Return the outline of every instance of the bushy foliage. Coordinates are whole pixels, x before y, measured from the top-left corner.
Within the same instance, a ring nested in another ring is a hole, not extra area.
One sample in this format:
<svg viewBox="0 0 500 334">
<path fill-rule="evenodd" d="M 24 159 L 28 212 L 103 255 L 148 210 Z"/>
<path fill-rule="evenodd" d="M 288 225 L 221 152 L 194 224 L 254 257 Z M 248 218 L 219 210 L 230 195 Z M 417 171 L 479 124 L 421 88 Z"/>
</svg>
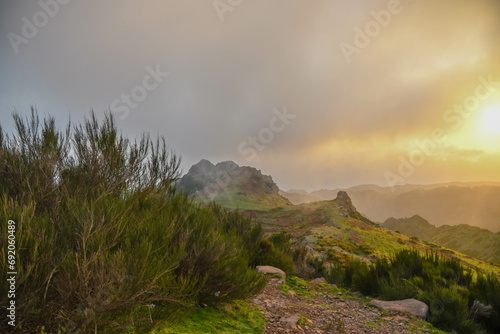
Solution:
<svg viewBox="0 0 500 334">
<path fill-rule="evenodd" d="M 271 235 L 268 239 L 262 239 L 259 244 L 259 246 L 255 253 L 253 254 L 254 258 L 253 260 L 255 265 L 270 265 L 281 269 L 289 275 L 297 274 L 296 273 L 294 262 L 294 251 L 292 246 L 290 243 L 291 235 L 283 232 Z"/>
<path fill-rule="evenodd" d="M 311 263 L 328 281 L 344 287 L 356 289 L 364 294 L 387 300 L 395 300 L 409 298 L 416 298 L 429 305 L 429 321 L 438 327 L 448 331 L 455 331 L 459 333 L 480 333 L 484 330 L 490 333 L 500 333 L 500 321 L 498 316 L 500 311 L 500 283 L 497 277 L 479 273 L 474 281 L 472 271 L 463 267 L 457 260 L 441 257 L 434 253 L 422 254 L 418 251 L 404 249 L 394 254 L 391 258 L 378 260 L 373 264 L 368 264 L 356 259 L 351 259 L 344 264 L 340 263 L 328 264 L 316 260 Z M 480 302 L 484 307 L 472 306 Z M 483 310 L 489 310 L 491 305 L 491 313 Z"/>
<path fill-rule="evenodd" d="M 251 266 L 252 253 L 262 240 L 262 229 L 251 225 L 250 220 L 214 205 L 206 207 L 194 203 L 185 195 L 177 193 L 174 186 L 179 174 L 179 158 L 169 151 L 163 138 L 154 141 L 144 134 L 140 140 L 131 141 L 119 134 L 112 116 L 106 116 L 101 123 L 93 114 L 80 125 L 68 126 L 62 131 L 57 130 L 53 117 L 40 121 L 36 112 L 32 111 L 31 117 L 24 119 L 14 114 L 15 134 L 7 136 L 0 130 L 0 212 L 2 245 L 6 245 L 7 223 L 9 219 L 16 222 L 16 269 L 17 273 L 16 300 L 16 329 L 21 332 L 40 332 L 42 328 L 49 333 L 62 329 L 80 332 L 110 332 L 164 317 L 168 314 L 188 311 L 198 304 L 247 297 L 263 287 L 265 281 Z M 6 248 L 2 246 L 0 262 L 0 279 L 5 283 L 7 271 Z M 0 304 L 7 305 L 7 285 L 0 284 Z M 157 305 L 152 313 L 149 305 Z M 1 317 L 6 320 L 4 307 Z M 0 326 L 7 326 L 4 320 Z"/>
<path fill-rule="evenodd" d="M 470 288 L 470 301 L 475 300 L 479 301 L 483 304 L 492 306 L 491 314 L 487 317 L 482 316 L 473 312 L 473 316 L 487 329 L 491 332 L 500 332 L 500 282 L 495 276 L 491 275 L 478 274 L 478 276 L 474 284 Z"/>
</svg>

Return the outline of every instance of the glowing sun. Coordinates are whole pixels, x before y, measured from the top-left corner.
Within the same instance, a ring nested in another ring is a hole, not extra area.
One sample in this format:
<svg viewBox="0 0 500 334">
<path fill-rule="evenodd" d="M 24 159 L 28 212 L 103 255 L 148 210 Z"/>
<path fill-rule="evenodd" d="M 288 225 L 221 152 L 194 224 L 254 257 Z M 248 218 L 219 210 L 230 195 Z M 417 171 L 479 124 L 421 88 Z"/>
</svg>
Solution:
<svg viewBox="0 0 500 334">
<path fill-rule="evenodd" d="M 489 107 L 489 108 L 485 109 L 480 118 L 479 123 L 479 130 L 485 134 L 496 135 L 500 135 L 500 103 L 499 105 Z"/>
</svg>

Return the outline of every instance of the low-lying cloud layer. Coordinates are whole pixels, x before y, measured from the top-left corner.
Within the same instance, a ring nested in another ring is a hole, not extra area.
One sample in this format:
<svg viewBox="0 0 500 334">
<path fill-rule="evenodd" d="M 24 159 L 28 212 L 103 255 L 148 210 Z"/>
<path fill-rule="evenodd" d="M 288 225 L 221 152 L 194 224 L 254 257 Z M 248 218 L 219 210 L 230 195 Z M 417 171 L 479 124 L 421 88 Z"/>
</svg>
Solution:
<svg viewBox="0 0 500 334">
<path fill-rule="evenodd" d="M 41 0 L 22 3 L 0 0 L 0 111 L 0 122 L 7 130 L 11 129 L 10 113 L 15 109 L 24 114 L 34 103 L 42 113 L 48 112 L 64 121 L 81 119 L 92 109 L 99 113 L 111 108 L 124 132 L 132 136 L 144 131 L 165 136 L 173 149 L 184 158 L 184 170 L 203 157 L 213 161 L 234 160 L 241 165 L 252 165 L 273 176 L 282 188 L 311 188 L 345 186 L 364 183 L 388 184 L 388 172 L 398 177 L 397 182 L 420 183 L 475 180 L 500 180 L 499 137 L 479 138 L 477 124 L 485 106 L 500 105 L 500 86 L 463 118 L 462 124 L 445 119 L 446 110 L 474 95 L 481 78 L 500 82 L 500 20 L 500 4 L 493 0 L 395 1 L 301 1 L 295 0 L 261 1 L 175 1 L 151 0 L 139 2 L 130 0 L 86 1 Z M 26 21 L 42 23 L 44 7 L 54 13 L 32 38 L 24 37 Z M 282 130 L 278 123 L 272 130 L 273 110 L 285 109 L 295 116 Z M 433 138 L 435 129 L 441 129 L 443 139 L 419 159 L 414 151 Z M 170 73 L 153 89 L 145 77 L 149 74 L 147 67 Z M 407 176 L 398 172 L 403 156 L 415 170 Z M 251 155 L 238 147 L 254 147 L 257 155 Z M 249 136 L 256 138 L 257 146 L 252 146 Z M 128 113 L 115 108 L 127 105 Z M 13 34 L 25 38 L 22 43 Z"/>
</svg>

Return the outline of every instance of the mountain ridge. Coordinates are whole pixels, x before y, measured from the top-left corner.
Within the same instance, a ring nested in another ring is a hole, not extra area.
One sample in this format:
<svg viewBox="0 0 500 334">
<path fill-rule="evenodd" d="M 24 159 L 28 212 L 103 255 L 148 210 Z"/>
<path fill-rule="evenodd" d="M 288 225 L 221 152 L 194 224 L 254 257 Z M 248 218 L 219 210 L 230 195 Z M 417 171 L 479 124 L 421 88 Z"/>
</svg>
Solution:
<svg viewBox="0 0 500 334">
<path fill-rule="evenodd" d="M 288 192 L 284 191 L 279 192 L 294 204 L 310 203 L 316 201 L 333 199 L 339 190 L 347 191 L 361 212 L 374 221 L 382 222 L 391 217 L 410 217 L 416 214 L 425 216 L 428 221 L 436 226 L 465 224 L 490 230 L 495 233 L 500 232 L 500 183 L 494 182 L 473 182 L 467 183 L 454 182 L 431 185 L 416 185 L 396 186 L 393 193 L 390 188 L 373 185 L 362 185 L 346 189 L 324 190 L 319 190 L 311 192 L 301 191 Z"/>
<path fill-rule="evenodd" d="M 241 167 L 233 162 L 225 162 L 215 165 L 207 160 L 202 160 L 191 168 L 189 172 L 181 178 L 177 186 L 202 202 L 214 201 L 227 209 L 237 209 L 246 216 L 261 224 L 265 233 L 290 233 L 296 241 L 301 243 L 309 249 L 309 253 L 320 258 L 347 259 L 352 257 L 369 262 L 389 255 L 403 248 L 416 248 L 423 252 L 436 251 L 442 255 L 457 258 L 469 267 L 493 272 L 500 277 L 500 266 L 462 253 L 442 242 L 432 242 L 406 235 L 397 231 L 392 231 L 374 221 L 360 209 L 355 198 L 356 191 L 349 193 L 342 190 L 338 191 L 334 199 L 325 200 L 295 205 L 280 195 L 281 191 L 270 176 L 264 175 L 256 168 L 245 166 Z M 428 228 L 436 228 L 424 219 L 419 216 L 418 220 Z M 372 186 L 356 187 L 363 190 L 372 189 Z"/>
</svg>

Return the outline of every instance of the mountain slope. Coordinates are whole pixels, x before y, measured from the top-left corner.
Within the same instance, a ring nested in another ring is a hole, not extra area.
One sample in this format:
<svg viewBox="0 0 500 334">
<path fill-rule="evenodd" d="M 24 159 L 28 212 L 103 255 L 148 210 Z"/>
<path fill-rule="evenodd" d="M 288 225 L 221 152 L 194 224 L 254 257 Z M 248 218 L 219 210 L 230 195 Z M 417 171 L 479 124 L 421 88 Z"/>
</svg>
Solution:
<svg viewBox="0 0 500 334">
<path fill-rule="evenodd" d="M 404 248 L 415 248 L 425 252 L 432 250 L 442 255 L 459 259 L 464 265 L 500 275 L 500 267 L 448 248 L 444 244 L 438 245 L 433 242 L 425 241 L 393 231 L 373 222 L 358 210 L 356 201 L 351 199 L 351 194 L 340 190 L 332 200 L 293 205 L 279 194 L 280 190 L 270 176 L 263 175 L 259 170 L 251 167 L 241 167 L 233 162 L 224 162 L 214 165 L 205 159 L 192 166 L 187 174 L 182 177 L 177 187 L 203 201 L 214 201 L 229 209 L 239 208 L 243 214 L 253 217 L 256 222 L 260 222 L 266 232 L 275 233 L 284 231 L 292 234 L 295 240 L 308 248 L 311 256 L 332 260 L 355 257 L 367 262 L 390 255 Z M 377 186 L 364 186 L 354 188 L 364 193 L 376 191 Z M 438 190 L 443 188 L 431 189 Z"/>
<path fill-rule="evenodd" d="M 494 232 L 500 232 L 500 188 L 499 183 L 485 182 L 477 183 L 453 183 L 422 186 L 414 185 L 397 186 L 393 189 L 370 185 L 353 187 L 346 190 L 360 211 L 372 220 L 382 222 L 391 217 L 410 217 L 417 214 L 427 218 L 430 223 L 437 226 L 466 224 L 487 229 Z M 302 191 L 281 192 L 282 195 L 290 199 L 293 204 L 298 204 L 321 200 L 330 200 L 334 198 L 338 190 L 319 190 L 309 193 Z"/>
<path fill-rule="evenodd" d="M 262 223 L 265 232 L 275 233 L 283 231 L 291 233 L 296 241 L 307 247 L 310 256 L 324 259 L 333 263 L 354 257 L 366 262 L 370 262 L 383 257 L 387 257 L 402 249 L 414 248 L 423 252 L 434 251 L 443 256 L 457 259 L 466 266 L 487 272 L 493 272 L 500 277 L 500 265 L 490 263 L 431 242 L 408 236 L 400 232 L 392 231 L 378 224 L 372 222 L 361 214 L 354 206 L 346 193 L 341 191 L 335 200 L 323 201 L 277 208 L 267 211 L 245 211 L 256 221 Z"/>
<path fill-rule="evenodd" d="M 487 261 L 494 262 L 500 265 L 500 233 L 495 234 L 487 230 L 467 225 L 458 225 L 454 226 L 444 225 L 439 227 L 429 224 L 426 220 L 417 215 L 410 218 L 401 218 L 399 219 L 391 218 L 385 221 L 383 225 L 389 229 L 394 230 L 398 230 L 409 236 L 413 236 L 450 248 L 454 249 L 468 255 Z"/>
<path fill-rule="evenodd" d="M 260 170 L 250 167 L 241 167 L 231 161 L 222 162 L 215 165 L 207 160 L 202 160 L 191 167 L 188 173 L 182 177 L 177 185 L 179 189 L 204 202 L 214 201 L 219 204 L 227 208 L 234 209 L 238 208 L 245 210 L 265 210 L 276 207 L 292 205 L 289 201 L 279 194 L 279 189 L 273 180 L 271 176 L 263 175 Z"/>
</svg>

